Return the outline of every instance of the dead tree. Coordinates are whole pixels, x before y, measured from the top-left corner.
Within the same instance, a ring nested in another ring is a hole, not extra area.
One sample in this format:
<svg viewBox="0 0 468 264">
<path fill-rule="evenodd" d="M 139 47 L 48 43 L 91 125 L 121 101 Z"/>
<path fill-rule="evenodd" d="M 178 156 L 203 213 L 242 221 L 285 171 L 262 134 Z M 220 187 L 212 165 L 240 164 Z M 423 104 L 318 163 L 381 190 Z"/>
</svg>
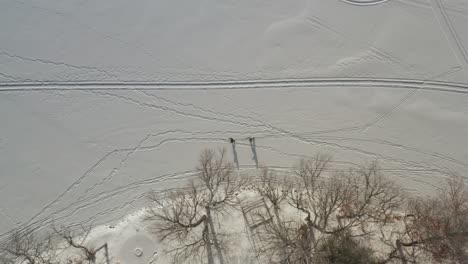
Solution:
<svg viewBox="0 0 468 264">
<path fill-rule="evenodd" d="M 197 177 L 186 192 L 174 192 L 162 197 L 153 192 L 148 196 L 158 208 L 150 208 L 147 220 L 155 222 L 155 231 L 161 236 L 161 240 L 175 240 L 178 244 L 172 251 L 175 256 L 175 260 L 185 260 L 202 256 L 205 248 L 209 264 L 214 263 L 213 256 L 213 248 L 215 249 L 220 264 L 224 263 L 223 247 L 219 231 L 215 229 L 213 215 L 225 212 L 226 206 L 236 206 L 236 195 L 246 183 L 245 179 L 234 177 L 233 165 L 226 161 L 225 150 L 214 151 L 207 149 L 201 153 L 197 170 Z"/>
<path fill-rule="evenodd" d="M 41 264 L 53 264 L 59 262 L 55 262 L 55 251 L 52 242 L 51 236 L 48 234 L 44 234 L 38 238 L 31 230 L 26 230 L 21 232 L 17 231 L 13 232 L 3 249 L 2 247 L 3 254 L 2 258 L 5 263 L 15 264 L 16 263 Z"/>
</svg>

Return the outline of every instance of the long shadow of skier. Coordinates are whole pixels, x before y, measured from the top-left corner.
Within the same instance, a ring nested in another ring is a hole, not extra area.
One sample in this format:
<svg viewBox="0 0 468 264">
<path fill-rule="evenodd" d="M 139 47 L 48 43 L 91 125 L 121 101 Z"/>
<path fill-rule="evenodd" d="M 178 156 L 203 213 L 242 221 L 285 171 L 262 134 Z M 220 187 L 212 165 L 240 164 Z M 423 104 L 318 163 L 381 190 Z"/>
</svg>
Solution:
<svg viewBox="0 0 468 264">
<path fill-rule="evenodd" d="M 257 156 L 256 147 L 255 139 L 254 137 L 250 137 L 249 140 L 253 156 L 252 158 L 254 161 L 256 165 L 257 170 L 258 168 L 258 160 Z"/>
<path fill-rule="evenodd" d="M 234 162 L 238 170 L 239 170 L 239 165 L 238 156 L 236 148 L 236 143 L 234 139 L 232 138 L 230 138 L 230 140 L 232 147 L 233 154 L 234 160 Z"/>
</svg>

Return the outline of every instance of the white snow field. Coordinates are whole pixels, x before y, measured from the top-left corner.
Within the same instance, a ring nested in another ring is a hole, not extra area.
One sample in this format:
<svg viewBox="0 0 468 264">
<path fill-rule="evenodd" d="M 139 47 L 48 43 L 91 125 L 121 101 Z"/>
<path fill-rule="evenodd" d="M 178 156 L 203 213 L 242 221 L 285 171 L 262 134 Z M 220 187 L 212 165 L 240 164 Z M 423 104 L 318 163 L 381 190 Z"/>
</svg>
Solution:
<svg viewBox="0 0 468 264">
<path fill-rule="evenodd" d="M 385 172 L 412 193 L 432 194 L 451 172 L 468 175 L 468 0 L 242 0 L 238 1 L 224 0 L 105 0 L 97 1 L 75 0 L 0 0 L 0 240 L 5 239 L 12 228 L 37 228 L 52 223 L 110 223 L 140 209 L 145 202 L 143 195 L 150 190 L 165 191 L 183 186 L 192 176 L 200 151 L 208 147 L 226 147 L 233 161 L 236 153 L 240 170 L 254 169 L 256 165 L 247 137 L 255 137 L 258 163 L 276 168 L 288 167 L 300 158 L 325 152 L 333 155 L 336 166 L 350 167 L 377 159 Z M 237 140 L 235 154 L 228 141 L 229 136 Z"/>
</svg>

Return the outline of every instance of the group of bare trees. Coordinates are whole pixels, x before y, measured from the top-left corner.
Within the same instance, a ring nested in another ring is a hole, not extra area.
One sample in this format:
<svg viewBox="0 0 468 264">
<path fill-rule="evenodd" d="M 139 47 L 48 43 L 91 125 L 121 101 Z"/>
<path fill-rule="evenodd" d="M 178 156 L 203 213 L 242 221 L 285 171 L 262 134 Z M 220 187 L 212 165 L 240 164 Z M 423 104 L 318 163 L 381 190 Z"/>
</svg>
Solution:
<svg viewBox="0 0 468 264">
<path fill-rule="evenodd" d="M 54 264 L 55 253 L 52 249 L 53 245 L 51 237 L 46 234 L 44 238 L 38 237 L 32 232 L 25 231 L 24 234 L 18 231 L 14 231 L 6 245 L 3 248 L 0 263 L 11 264 L 19 263 L 42 264 Z"/>
<path fill-rule="evenodd" d="M 430 198 L 411 197 L 403 192 L 401 187 L 382 175 L 381 170 L 376 162 L 357 168 L 341 171 L 331 168 L 331 156 L 317 155 L 313 158 L 299 161 L 292 172 L 277 172 L 266 169 L 258 170 L 259 174 L 239 176 L 230 162 L 226 160 L 225 151 L 205 150 L 200 157 L 196 178 L 186 190 L 162 194 L 154 192 L 148 196 L 153 203 L 149 208 L 148 219 L 160 239 L 167 242 L 177 264 L 183 261 L 203 263 L 226 263 L 225 253 L 228 248 L 226 242 L 230 237 L 223 232 L 223 226 L 219 223 L 215 224 L 216 215 L 242 208 L 245 199 L 238 199 L 245 192 L 255 193 L 247 198 L 261 200 L 263 205 L 259 210 L 242 211 L 245 218 L 249 217 L 257 219 L 256 225 L 249 226 L 251 239 L 257 241 L 252 248 L 260 263 L 304 263 L 342 263 L 336 259 L 343 259 L 343 251 L 352 254 L 349 259 L 355 259 L 344 263 L 418 263 L 452 261 L 458 263 L 465 263 L 468 232 L 468 192 L 462 178 L 452 177 L 447 186 L 440 195 Z"/>
<path fill-rule="evenodd" d="M 186 188 L 170 192 L 152 192 L 148 194 L 150 205 L 145 219 L 160 240 L 164 242 L 175 263 L 189 262 L 193 263 L 224 264 L 229 262 L 230 235 L 219 219 L 236 215 L 244 219 L 251 246 L 251 252 L 257 263 L 299 264 L 364 263 L 380 264 L 391 263 L 468 263 L 468 190 L 462 177 L 452 176 L 439 194 L 431 197 L 412 197 L 404 192 L 402 188 L 384 176 L 378 164 L 374 162 L 362 167 L 345 170 L 331 168 L 332 158 L 326 155 L 317 155 L 312 158 L 300 160 L 291 171 L 277 171 L 264 168 L 253 174 L 240 175 L 227 160 L 225 150 L 204 150 L 200 156 L 195 178 Z M 107 243 L 95 249 L 86 244 L 91 228 L 52 228 L 50 233 L 37 235 L 29 229 L 13 232 L 8 242 L 3 244 L 0 253 L 0 263 L 56 264 L 61 262 L 56 256 L 57 250 L 70 248 L 80 259 L 72 263 L 96 264 L 96 253 L 103 248 L 108 264 Z"/>
<path fill-rule="evenodd" d="M 104 249 L 105 253 L 105 263 L 109 264 L 109 259 L 107 247 L 107 243 L 98 248 L 90 247 L 86 242 L 92 228 L 83 226 L 76 228 L 59 228 L 54 226 L 47 232 L 38 232 L 28 229 L 20 231 L 18 230 L 12 232 L 9 239 L 5 242 L 0 249 L 0 263 L 3 264 L 59 264 L 63 263 L 86 264 L 96 264 L 96 255 L 99 250 Z M 75 256 L 73 259 L 69 258 L 66 260 L 57 257 L 57 252 L 61 251 L 71 249 Z"/>
<path fill-rule="evenodd" d="M 420 199 L 411 198 L 406 205 L 405 211 L 406 213 L 403 223 L 398 230 L 393 233 L 396 239 L 396 243 L 391 243 L 390 236 L 383 234 L 382 239 L 387 245 L 393 248 L 389 258 L 396 258 L 402 260 L 402 263 L 413 263 L 425 256 L 424 260 L 430 260 L 436 262 L 468 263 L 468 252 L 467 248 L 468 236 L 468 190 L 462 177 L 456 176 L 449 178 L 445 187 L 441 189 L 437 196 Z M 420 253 L 425 253 L 422 257 Z"/>
<path fill-rule="evenodd" d="M 211 150 L 205 150 L 200 157 L 196 178 L 186 190 L 171 192 L 161 196 L 157 193 L 152 193 L 148 196 L 155 206 L 149 208 L 148 221 L 155 221 L 154 228 L 162 240 L 176 240 L 178 245 L 169 250 L 174 253 L 176 262 L 187 260 L 199 261 L 206 256 L 208 264 L 213 264 L 215 260 L 213 251 L 215 252 L 219 263 L 225 263 L 224 255 L 225 249 L 222 234 L 216 230 L 213 219 L 215 214 L 222 214 L 230 206 L 236 206 L 236 196 L 245 184 L 245 180 L 235 175 L 233 165 L 225 160 L 225 149 L 218 152 Z"/>
<path fill-rule="evenodd" d="M 378 172 L 377 164 L 373 163 L 356 171 L 334 172 L 328 175 L 324 175 L 330 165 L 331 157 L 324 155 L 317 155 L 312 159 L 300 161 L 289 178 L 289 183 L 271 180 L 273 176 L 264 176 L 259 194 L 271 204 L 271 210 L 275 217 L 269 219 L 257 233 L 263 243 L 261 250 L 271 263 L 316 263 L 319 247 L 326 238 L 352 231 L 352 237 L 363 237 L 371 234 L 375 229 L 369 224 L 377 221 L 384 220 L 386 215 L 392 214 L 402 204 L 402 195 L 394 183 L 385 179 Z M 294 208 L 298 213 L 291 215 L 286 213 L 288 208 Z M 267 220 L 270 215 L 263 213 L 258 213 Z"/>
</svg>

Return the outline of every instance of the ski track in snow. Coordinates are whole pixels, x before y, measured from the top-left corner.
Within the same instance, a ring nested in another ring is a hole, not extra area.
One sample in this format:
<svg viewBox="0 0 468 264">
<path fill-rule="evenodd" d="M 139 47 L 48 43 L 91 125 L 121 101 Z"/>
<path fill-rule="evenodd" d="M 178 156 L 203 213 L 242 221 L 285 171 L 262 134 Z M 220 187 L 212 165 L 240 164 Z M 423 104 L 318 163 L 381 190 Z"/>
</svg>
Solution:
<svg viewBox="0 0 468 264">
<path fill-rule="evenodd" d="M 339 0 L 341 1 L 348 4 L 359 6 L 368 6 L 380 4 L 384 3 L 391 0 Z"/>
<path fill-rule="evenodd" d="M 413 89 L 404 97 L 393 106 L 386 111 L 381 115 L 374 120 L 365 125 L 361 132 L 363 132 L 370 128 L 380 121 L 385 118 L 396 109 L 399 107 L 406 101 L 411 97 L 419 91 L 417 89 Z M 428 81 L 432 81 L 445 76 L 449 75 L 458 71 L 462 69 L 462 67 L 455 67 L 447 71 L 440 74 L 438 74 L 424 81 L 421 85 L 422 88 Z"/>
<path fill-rule="evenodd" d="M 448 168 L 435 165 L 407 161 L 393 158 L 337 143 L 345 141 L 358 141 L 378 144 L 426 155 L 467 167 L 466 163 L 442 154 L 409 147 L 387 141 L 375 139 L 364 139 L 344 137 L 329 137 L 317 135 L 345 131 L 350 131 L 364 128 L 381 120 L 384 116 L 379 117 L 375 120 L 363 125 L 349 128 L 341 128 L 300 134 L 291 132 L 252 117 L 236 114 L 222 113 L 193 104 L 181 103 L 150 93 L 144 89 L 133 89 L 129 89 L 170 105 L 172 106 L 161 106 L 151 102 L 144 102 L 129 96 L 118 94 L 119 90 L 107 89 L 115 93 L 110 93 L 105 89 L 80 89 L 80 91 L 113 98 L 143 107 L 161 111 L 170 112 L 184 117 L 201 119 L 207 121 L 226 123 L 232 125 L 254 129 L 250 134 L 255 134 L 257 139 L 286 138 L 293 139 L 305 144 L 313 144 L 319 146 L 327 146 L 350 151 L 398 165 L 404 169 L 390 171 L 394 175 L 415 181 L 427 186 L 437 189 L 438 187 L 431 184 L 414 175 L 421 173 L 427 174 L 431 172 L 440 177 L 448 176 L 451 172 Z M 187 171 L 164 175 L 131 183 L 104 192 L 100 192 L 90 195 L 92 191 L 109 181 L 124 167 L 131 156 L 139 151 L 155 150 L 165 144 L 177 142 L 226 142 L 226 138 L 205 136 L 211 134 L 235 134 L 235 131 L 217 131 L 200 133 L 180 130 L 172 130 L 154 134 L 149 134 L 138 142 L 134 147 L 114 150 L 106 154 L 100 159 L 60 195 L 44 207 L 21 227 L 22 230 L 39 228 L 45 224 L 66 219 L 90 206 L 109 200 L 126 191 L 156 183 L 171 180 L 188 178 L 193 176 L 194 171 Z M 111 170 L 105 177 L 83 192 L 77 200 L 62 209 L 51 213 L 37 220 L 36 219 L 49 209 L 63 200 L 68 193 L 76 188 L 97 168 L 105 161 L 118 153 L 125 153 L 124 158 L 120 160 L 119 165 Z M 403 86 L 413 90 L 396 105 L 386 112 L 390 112 L 409 97 L 428 83 L 428 81 L 410 81 L 412 86 L 408 87 L 408 82 L 401 83 Z M 138 199 L 143 198 L 143 193 L 125 204 L 104 211 L 92 217 L 92 221 L 116 209 L 129 208 Z M 157 144 L 149 146 L 143 146 L 151 138 L 168 136 L 177 133 L 189 135 L 183 138 L 169 138 L 163 139 Z M 306 156 L 293 153 L 285 153 L 268 146 L 257 145 L 258 148 L 278 153 L 285 156 L 296 157 L 302 157 Z M 194 111 L 183 111 L 178 107 L 190 107 Z M 447 84 L 442 82 L 431 82 L 440 86 Z M 460 87 L 460 84 L 449 84 L 450 87 Z M 414 176 L 400 174 L 412 172 Z M 202 133 L 205 137 L 195 136 Z M 243 146 L 243 142 L 237 145 Z M 7 235 L 3 233 L 0 237 Z M 60 91 L 67 91 L 67 88 Z"/>
<path fill-rule="evenodd" d="M 385 62 L 394 67 L 399 69 L 403 69 L 409 72 L 414 72 L 416 77 L 417 75 L 424 76 L 424 72 L 416 71 L 412 66 L 398 58 L 398 57 L 388 52 L 378 48 L 372 43 L 363 40 L 355 37 L 344 30 L 336 29 L 331 26 L 325 21 L 321 18 L 310 14 L 308 14 L 305 20 L 331 33 L 336 37 L 342 39 L 342 43 L 351 43 L 356 45 L 365 49 L 369 56 L 374 59 L 381 62 Z M 345 64 L 341 63 L 335 64 L 335 66 L 350 66 L 350 64 L 358 63 L 360 62 L 354 60 Z"/>
<path fill-rule="evenodd" d="M 12 58 L 22 60 L 28 62 L 37 62 L 45 64 L 51 64 L 57 66 L 61 66 L 70 68 L 74 69 L 90 71 L 96 71 L 104 74 L 109 77 L 118 78 L 118 76 L 109 72 L 105 70 L 100 69 L 96 67 L 88 66 L 79 66 L 63 62 L 56 62 L 54 61 L 37 58 L 30 58 L 14 54 L 9 53 L 2 51 L 0 51 L 0 55 L 6 56 Z"/>
<path fill-rule="evenodd" d="M 442 30 L 446 36 L 447 39 L 455 55 L 459 62 L 462 66 L 464 68 L 465 74 L 468 74 L 468 55 L 449 17 L 441 0 L 431 0 L 431 4 L 436 17 L 440 25 Z"/>
<path fill-rule="evenodd" d="M 407 6 L 410 6 L 422 9 L 424 8 L 427 9 L 431 9 L 433 8 L 431 4 L 431 2 L 425 0 L 421 1 L 415 0 L 394 0 L 392 1 L 398 2 Z M 463 15 L 467 14 L 465 10 L 459 10 L 461 9 L 445 6 L 444 8 L 447 10 L 451 11 L 449 12 L 453 12 Z"/>
<path fill-rule="evenodd" d="M 21 5 L 47 13 L 48 15 L 57 16 L 70 23 L 77 25 L 82 28 L 97 35 L 100 38 L 119 43 L 130 50 L 135 51 L 148 57 L 155 63 L 159 65 L 160 61 L 154 53 L 139 42 L 126 40 L 120 37 L 98 29 L 95 25 L 90 24 L 74 14 L 69 12 L 64 12 L 60 10 L 40 6 L 35 3 L 16 0 L 14 2 Z M 189 69 L 198 75 L 218 73 L 218 75 L 223 76 L 227 74 L 223 73 L 219 73 L 212 70 L 208 72 L 192 67 Z M 95 67 L 89 67 L 102 72 L 110 76 L 118 78 L 115 74 Z M 167 72 L 177 72 L 179 69 L 171 67 L 160 68 Z M 65 66 L 82 68 L 84 66 L 77 66 L 70 64 L 61 63 L 57 63 Z M 174 55 L 173 60 L 178 60 L 179 64 L 184 61 Z M 44 60 L 45 63 L 49 62 L 55 64 L 53 61 Z M 120 52 L 127 52 L 129 51 L 123 50 Z"/>
<path fill-rule="evenodd" d="M 431 81 L 416 79 L 366 78 L 312 78 L 308 79 L 291 79 L 269 80 L 226 81 L 196 82 L 134 82 L 130 81 L 126 82 L 109 82 L 95 81 L 73 82 L 14 82 L 0 83 L 0 92 L 21 92 L 44 91 L 132 91 L 136 90 L 175 91 L 194 91 L 227 90 L 278 89 L 284 90 L 295 89 L 322 88 L 326 87 L 345 88 L 359 87 L 360 88 L 379 88 L 412 89 L 425 90 L 468 94 L 468 84 L 439 81 Z"/>
<path fill-rule="evenodd" d="M 10 75 L 4 73 L 0 73 L 0 77 L 1 76 L 5 78 L 9 79 L 15 82 L 21 82 L 30 81 L 34 81 L 30 79 L 26 79 Z"/>
</svg>

